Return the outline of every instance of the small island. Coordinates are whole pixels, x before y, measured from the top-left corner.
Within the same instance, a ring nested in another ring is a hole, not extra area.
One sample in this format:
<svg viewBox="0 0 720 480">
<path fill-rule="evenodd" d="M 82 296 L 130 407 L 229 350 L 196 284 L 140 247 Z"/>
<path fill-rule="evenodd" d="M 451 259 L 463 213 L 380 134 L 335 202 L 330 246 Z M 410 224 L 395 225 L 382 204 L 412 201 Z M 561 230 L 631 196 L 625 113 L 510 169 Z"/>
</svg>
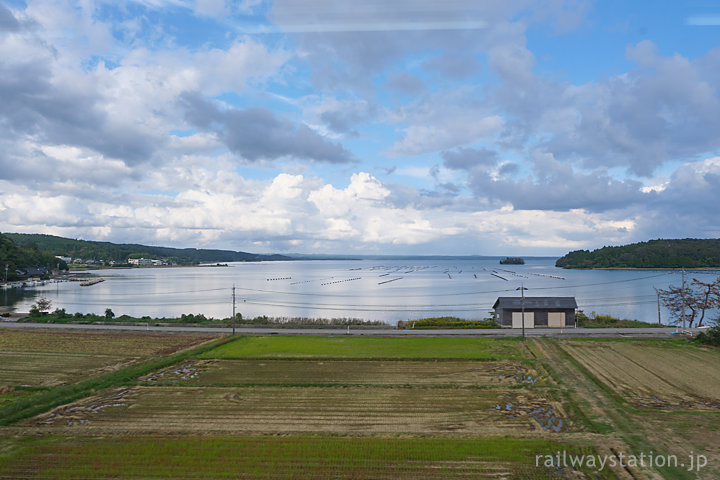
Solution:
<svg viewBox="0 0 720 480">
<path fill-rule="evenodd" d="M 635 269 L 660 268 L 664 269 L 673 268 L 720 268 L 720 239 L 658 239 L 621 246 L 608 246 L 591 251 L 585 250 L 572 251 L 556 261 L 556 266 L 568 269 L 589 269 L 602 268 Z"/>
<path fill-rule="evenodd" d="M 524 265 L 525 263 L 524 259 L 520 257 L 505 257 L 499 261 L 500 264 L 505 265 Z"/>
</svg>

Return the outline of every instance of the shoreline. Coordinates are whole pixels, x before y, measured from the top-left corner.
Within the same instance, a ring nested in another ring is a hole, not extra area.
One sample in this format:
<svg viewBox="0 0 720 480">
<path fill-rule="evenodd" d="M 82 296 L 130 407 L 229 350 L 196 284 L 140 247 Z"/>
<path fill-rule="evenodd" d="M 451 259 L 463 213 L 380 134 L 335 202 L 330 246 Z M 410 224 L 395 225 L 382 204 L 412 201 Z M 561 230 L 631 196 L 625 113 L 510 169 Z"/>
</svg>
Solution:
<svg viewBox="0 0 720 480">
<path fill-rule="evenodd" d="M 583 268 L 563 267 L 555 267 L 564 270 L 583 270 L 587 271 L 596 270 L 625 271 L 680 271 L 684 270 L 687 271 L 716 271 L 720 272 L 720 266 L 716 267 L 595 267 Z"/>
</svg>

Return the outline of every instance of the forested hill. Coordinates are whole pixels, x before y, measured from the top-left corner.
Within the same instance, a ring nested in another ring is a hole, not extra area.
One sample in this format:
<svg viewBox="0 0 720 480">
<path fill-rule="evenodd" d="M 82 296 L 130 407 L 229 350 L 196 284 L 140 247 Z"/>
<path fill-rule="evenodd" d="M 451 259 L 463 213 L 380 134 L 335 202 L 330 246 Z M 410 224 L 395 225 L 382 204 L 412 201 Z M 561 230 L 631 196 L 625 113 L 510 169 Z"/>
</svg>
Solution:
<svg viewBox="0 0 720 480">
<path fill-rule="evenodd" d="M 5 272 L 5 266 L 7 264 L 8 280 L 14 280 L 16 277 L 15 271 L 20 268 L 31 267 L 46 267 L 50 269 L 57 267 L 59 263 L 61 269 L 67 269 L 65 262 L 58 260 L 51 255 L 32 248 L 21 248 L 8 236 L 0 234 L 0 281 L 4 280 Z"/>
<path fill-rule="evenodd" d="M 21 246 L 33 248 L 51 255 L 60 255 L 75 258 L 123 262 L 129 258 L 170 259 L 179 263 L 194 263 L 279 260 L 290 260 L 290 258 L 280 255 L 266 255 L 235 251 L 187 248 L 183 249 L 164 247 L 149 246 L 137 244 L 118 244 L 105 242 L 70 239 L 51 235 L 8 233 L 4 234 Z"/>
<path fill-rule="evenodd" d="M 614 247 L 604 247 L 593 251 L 579 250 L 571 252 L 556 261 L 556 266 L 566 268 L 691 268 L 720 267 L 720 239 L 675 239 L 669 240 L 660 239 Z"/>
</svg>

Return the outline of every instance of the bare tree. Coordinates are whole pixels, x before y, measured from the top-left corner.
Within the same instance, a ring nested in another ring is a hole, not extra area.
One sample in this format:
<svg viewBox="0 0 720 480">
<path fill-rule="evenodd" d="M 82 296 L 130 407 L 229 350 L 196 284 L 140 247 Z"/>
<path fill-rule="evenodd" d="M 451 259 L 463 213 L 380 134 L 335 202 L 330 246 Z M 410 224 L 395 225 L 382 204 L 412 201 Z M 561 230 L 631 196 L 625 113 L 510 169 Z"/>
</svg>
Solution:
<svg viewBox="0 0 720 480">
<path fill-rule="evenodd" d="M 720 276 L 714 282 L 703 282 L 697 279 L 693 279 L 692 285 L 697 288 L 695 296 L 695 303 L 701 312 L 701 315 L 698 321 L 697 327 L 703 326 L 703 322 L 707 311 L 716 309 L 720 307 Z"/>
<path fill-rule="evenodd" d="M 669 311 L 672 318 L 677 322 L 682 321 L 684 315 L 689 327 L 692 328 L 695 318 L 696 313 L 692 307 L 690 299 L 692 295 L 692 290 L 688 287 L 683 288 L 669 285 L 667 289 L 658 289 L 663 304 Z"/>
<path fill-rule="evenodd" d="M 720 308 L 720 276 L 714 282 L 703 282 L 694 278 L 690 285 L 684 288 L 671 285 L 666 289 L 662 289 L 658 290 L 662 302 L 669 311 L 676 322 L 682 321 L 682 316 L 684 312 L 688 327 L 692 328 L 697 320 L 697 327 L 703 326 L 707 312 L 715 309 Z"/>
</svg>

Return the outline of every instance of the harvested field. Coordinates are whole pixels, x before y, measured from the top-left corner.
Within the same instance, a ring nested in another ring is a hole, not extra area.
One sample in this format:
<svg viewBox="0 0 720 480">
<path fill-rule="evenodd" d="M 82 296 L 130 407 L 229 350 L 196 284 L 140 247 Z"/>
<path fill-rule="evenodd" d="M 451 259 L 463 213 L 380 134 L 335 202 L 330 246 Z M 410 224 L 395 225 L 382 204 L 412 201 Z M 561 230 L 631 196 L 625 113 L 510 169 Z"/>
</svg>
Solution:
<svg viewBox="0 0 720 480">
<path fill-rule="evenodd" d="M 11 457 L 0 457 L 0 477 L 6 478 L 97 479 L 132 478 L 155 479 L 159 478 L 308 479 L 396 480 L 411 479 L 447 480 L 452 479 L 549 479 L 616 478 L 606 470 L 601 476 L 568 469 L 535 467 L 535 454 L 550 455 L 561 450 L 580 455 L 595 453 L 592 449 L 538 439 L 524 439 L 499 437 L 472 439 L 309 437 L 191 436 L 177 437 L 155 436 L 111 437 L 54 436 L 42 439 L 32 439 L 12 448 Z"/>
<path fill-rule="evenodd" d="M 556 403 L 540 394 L 531 394 L 522 390 L 488 390 L 447 388 L 337 387 L 139 387 L 110 392 L 101 397 L 87 399 L 28 420 L 23 424 L 55 429 L 74 429 L 125 432 L 227 432 L 277 434 L 304 433 L 360 436 L 382 434 L 420 436 L 462 436 L 493 435 L 544 430 L 550 432 L 565 430 L 568 425 L 562 410 Z"/>
<path fill-rule="evenodd" d="M 537 372 L 517 362 L 438 361 L 332 360 L 316 360 L 244 359 L 222 360 L 213 359 L 189 361 L 143 378 L 151 384 L 193 386 L 272 385 L 282 384 L 291 385 L 417 385 L 495 387 L 504 387 L 512 385 L 534 385 L 538 380 Z"/>
<path fill-rule="evenodd" d="M 684 341 L 528 339 L 527 345 L 515 340 L 436 338 L 374 338 L 240 337 L 220 346 L 207 345 L 192 352 L 166 356 L 101 355 L 66 352 L 5 352 L 6 380 L 65 382 L 114 366 L 101 360 L 139 361 L 122 369 L 65 386 L 0 389 L 0 406 L 6 397 L 7 427 L 0 427 L 0 478 L 286 478 L 349 479 L 616 478 L 640 480 L 718 478 L 720 378 L 714 368 L 720 358 L 720 350 L 701 348 Z M 551 455 L 561 450 L 607 455 L 672 454 L 687 462 L 693 455 L 703 455 L 710 461 L 700 475 L 676 465 L 649 467 L 632 466 L 582 472 L 551 462 L 551 469 L 535 464 L 535 454 Z M 43 370 L 57 377 L 33 377 Z M 98 362 L 94 371 L 87 358 Z"/>
<path fill-rule="evenodd" d="M 167 354 L 190 347 L 217 337 L 217 335 L 184 334 L 180 335 L 149 333 L 103 332 L 34 331 L 20 330 L 1 330 L 0 335 L 0 352 L 35 352 L 130 356 L 134 357 Z"/>
<path fill-rule="evenodd" d="M 703 409 L 720 411 L 720 371 L 717 367 L 720 363 L 720 352 L 715 349 L 709 349 L 686 345 L 679 345 L 669 342 L 653 342 L 645 341 L 619 342 L 576 341 L 563 343 L 562 347 L 597 378 L 622 397 L 638 405 L 646 407 L 670 409 Z"/>
<path fill-rule="evenodd" d="M 274 336 L 270 337 L 241 337 L 204 354 L 202 358 L 323 358 L 390 359 L 469 359 L 489 361 L 496 360 L 521 360 L 527 358 L 527 352 L 523 344 L 516 339 L 474 338 L 408 338 L 316 337 L 293 337 Z"/>
<path fill-rule="evenodd" d="M 0 385 L 25 386 L 51 386 L 75 382 L 123 365 L 135 359 L 119 356 L 108 355 L 66 354 L 38 352 L 0 352 Z"/>
</svg>

